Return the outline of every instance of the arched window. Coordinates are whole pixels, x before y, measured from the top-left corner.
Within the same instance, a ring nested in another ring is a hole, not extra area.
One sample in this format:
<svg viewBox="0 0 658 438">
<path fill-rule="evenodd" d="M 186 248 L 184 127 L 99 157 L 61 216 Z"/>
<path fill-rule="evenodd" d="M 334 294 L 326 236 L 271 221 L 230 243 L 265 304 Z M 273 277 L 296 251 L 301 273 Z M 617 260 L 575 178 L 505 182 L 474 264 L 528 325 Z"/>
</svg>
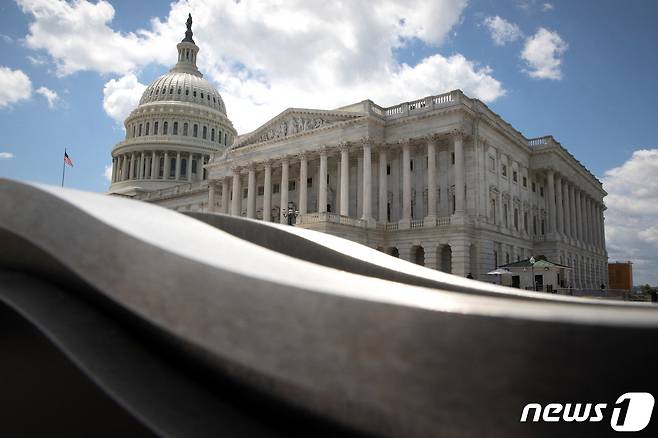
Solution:
<svg viewBox="0 0 658 438">
<path fill-rule="evenodd" d="M 174 90 L 174 89 L 172 86 L 170 89 L 170 94 L 173 94 Z"/>
<path fill-rule="evenodd" d="M 133 139 L 135 137 L 136 129 L 136 125 L 133 125 L 132 135 Z"/>
<path fill-rule="evenodd" d="M 211 141 L 215 142 L 215 130 L 213 127 L 211 130 Z"/>
<path fill-rule="evenodd" d="M 173 124 L 173 135 L 178 135 L 178 123 L 176 120 Z"/>
<path fill-rule="evenodd" d="M 147 135 L 148 136 L 150 132 L 150 123 L 148 122 L 146 122 L 145 129 L 145 135 Z"/>
<path fill-rule="evenodd" d="M 183 136 L 187 136 L 188 134 L 188 124 L 187 122 L 183 124 Z"/>
<path fill-rule="evenodd" d="M 166 91 L 165 87 L 163 87 L 162 92 L 163 96 L 166 92 Z"/>
<path fill-rule="evenodd" d="M 168 133 L 168 122 L 164 120 L 162 133 L 163 135 L 167 135 Z"/>
<path fill-rule="evenodd" d="M 195 124 L 193 126 L 193 137 L 198 137 L 198 126 L 199 125 Z"/>
<path fill-rule="evenodd" d="M 182 177 L 186 177 L 187 175 L 187 158 L 181 158 L 181 170 L 180 172 Z"/>
<path fill-rule="evenodd" d="M 196 97 L 197 93 L 196 94 L 196 90 L 193 90 L 193 97 Z"/>
<path fill-rule="evenodd" d="M 180 96 L 181 93 L 181 88 L 178 88 L 178 91 L 177 91 Z"/>
<path fill-rule="evenodd" d="M 205 98 L 204 97 L 204 93 L 202 91 L 200 94 L 201 99 Z"/>
<path fill-rule="evenodd" d="M 205 139 L 207 138 L 207 127 L 205 126 L 203 126 L 202 134 L 202 138 Z"/>
<path fill-rule="evenodd" d="M 156 121 L 154 123 L 154 128 L 153 133 L 154 135 L 158 135 L 159 123 L 160 122 Z"/>
<path fill-rule="evenodd" d="M 222 131 L 220 130 L 218 130 L 218 143 L 220 143 L 221 145 L 222 139 Z"/>
<path fill-rule="evenodd" d="M 185 93 L 186 96 L 190 95 L 189 94 L 189 89 L 186 88 Z"/>
<path fill-rule="evenodd" d="M 227 134 L 225 131 L 224 136 L 224 144 L 226 147 L 227 143 Z"/>
<path fill-rule="evenodd" d="M 140 122 L 138 132 L 138 136 L 141 136 L 142 134 L 142 125 Z"/>
</svg>

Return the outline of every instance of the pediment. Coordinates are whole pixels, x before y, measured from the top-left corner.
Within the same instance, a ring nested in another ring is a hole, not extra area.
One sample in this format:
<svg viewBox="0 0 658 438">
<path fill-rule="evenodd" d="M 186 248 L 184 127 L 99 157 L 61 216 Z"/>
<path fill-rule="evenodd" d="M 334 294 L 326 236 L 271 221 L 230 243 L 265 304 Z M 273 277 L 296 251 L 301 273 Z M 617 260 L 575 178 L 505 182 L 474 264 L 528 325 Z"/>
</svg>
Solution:
<svg viewBox="0 0 658 438">
<path fill-rule="evenodd" d="M 237 148 L 253 144 L 274 141 L 306 133 L 311 131 L 329 127 L 335 124 L 360 118 L 362 114 L 343 111 L 336 111 L 307 109 L 289 108 L 277 116 L 267 122 L 252 132 L 241 137 L 238 141 Z"/>
</svg>

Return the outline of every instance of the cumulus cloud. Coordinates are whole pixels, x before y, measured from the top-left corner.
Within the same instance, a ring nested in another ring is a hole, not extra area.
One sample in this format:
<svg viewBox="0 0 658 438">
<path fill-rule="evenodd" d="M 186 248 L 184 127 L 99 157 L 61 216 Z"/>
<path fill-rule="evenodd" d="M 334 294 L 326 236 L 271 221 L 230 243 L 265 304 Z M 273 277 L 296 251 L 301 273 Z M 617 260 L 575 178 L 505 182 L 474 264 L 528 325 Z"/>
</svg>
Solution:
<svg viewBox="0 0 658 438">
<path fill-rule="evenodd" d="M 635 284 L 648 283 L 658 286 L 658 179 L 654 176 L 658 175 L 658 149 L 636 150 L 629 160 L 618 167 L 606 171 L 603 180 L 603 185 L 608 194 L 605 201 L 608 208 L 605 214 L 607 248 L 610 260 L 629 261 L 634 263 Z"/>
<path fill-rule="evenodd" d="M 112 174 L 112 164 L 105 166 L 103 174 L 104 178 L 109 182 L 111 182 Z"/>
<path fill-rule="evenodd" d="M 289 106 L 331 108 L 370 98 L 385 106 L 458 88 L 486 101 L 492 101 L 505 93 L 502 84 L 493 77 L 491 69 L 457 54 L 452 56 L 433 55 L 422 60 L 416 65 L 405 65 L 395 60 L 394 51 L 415 38 L 430 46 L 440 46 L 460 19 L 467 0 L 397 0 L 338 2 L 295 0 L 284 2 L 268 1 L 192 0 L 173 3 L 167 17 L 152 19 L 148 28 L 128 33 L 117 32 L 111 26 L 115 10 L 105 0 L 94 4 L 83 1 L 65 3 L 53 0 L 18 0 L 23 11 L 32 16 L 26 41 L 32 49 L 46 51 L 55 64 L 58 74 L 66 75 L 83 69 L 119 75 L 121 79 L 137 73 L 147 64 L 173 65 L 176 60 L 175 44 L 183 37 L 187 15 L 191 10 L 194 20 L 194 37 L 201 49 L 199 56 L 200 69 L 218 86 L 225 100 L 230 117 L 240 132 L 253 129 Z M 112 111 L 112 118 L 128 111 Z"/>
<path fill-rule="evenodd" d="M 122 124 L 124 120 L 137 105 L 142 94 L 146 86 L 140 83 L 134 74 L 128 74 L 118 79 L 113 79 L 105 83 L 103 91 L 103 107 L 106 113 L 119 124 Z"/>
<path fill-rule="evenodd" d="M 505 45 L 506 43 L 513 42 L 521 38 L 523 34 L 519 27 L 515 24 L 508 21 L 498 16 L 489 16 L 484 21 L 484 25 L 488 28 L 491 37 L 495 44 L 501 46 Z"/>
<path fill-rule="evenodd" d="M 7 152 L 0 152 L 0 160 L 9 160 L 14 158 L 15 157 L 13 153 Z"/>
<path fill-rule="evenodd" d="M 525 45 L 521 54 L 522 58 L 526 63 L 529 68 L 525 70 L 528 75 L 534 78 L 543 79 L 560 80 L 562 77 L 561 65 L 562 61 L 561 57 L 567 49 L 568 45 L 557 32 L 548 30 L 542 27 L 532 36 L 526 39 Z"/>
<path fill-rule="evenodd" d="M 20 70 L 13 70 L 7 67 L 0 66 L 0 108 L 3 108 L 20 101 L 29 99 L 32 91 L 32 85 L 28 76 Z"/>
<path fill-rule="evenodd" d="M 35 92 L 41 95 L 47 100 L 49 108 L 53 109 L 55 105 L 59 99 L 58 93 L 44 86 L 42 86 L 38 88 Z"/>
<path fill-rule="evenodd" d="M 542 7 L 542 11 L 544 11 L 544 12 L 553 10 L 554 8 L 553 4 L 549 3 L 543 3 Z"/>
</svg>

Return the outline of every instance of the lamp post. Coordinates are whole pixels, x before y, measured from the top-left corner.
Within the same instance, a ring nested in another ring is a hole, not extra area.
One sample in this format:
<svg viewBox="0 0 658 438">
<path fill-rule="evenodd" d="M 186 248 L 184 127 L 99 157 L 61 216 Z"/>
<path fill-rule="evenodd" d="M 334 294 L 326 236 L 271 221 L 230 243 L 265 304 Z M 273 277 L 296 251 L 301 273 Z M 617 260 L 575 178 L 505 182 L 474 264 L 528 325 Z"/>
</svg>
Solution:
<svg viewBox="0 0 658 438">
<path fill-rule="evenodd" d="M 533 291 L 536 291 L 536 283 L 534 273 L 534 265 L 536 261 L 533 255 L 531 257 L 529 260 L 529 261 L 531 265 L 531 277 L 533 285 Z"/>
<path fill-rule="evenodd" d="M 299 215 L 299 211 L 294 208 L 295 207 L 293 202 L 289 202 L 287 211 L 283 211 L 283 216 L 287 218 L 287 222 L 290 226 L 294 225 L 295 222 L 298 215 Z"/>
</svg>

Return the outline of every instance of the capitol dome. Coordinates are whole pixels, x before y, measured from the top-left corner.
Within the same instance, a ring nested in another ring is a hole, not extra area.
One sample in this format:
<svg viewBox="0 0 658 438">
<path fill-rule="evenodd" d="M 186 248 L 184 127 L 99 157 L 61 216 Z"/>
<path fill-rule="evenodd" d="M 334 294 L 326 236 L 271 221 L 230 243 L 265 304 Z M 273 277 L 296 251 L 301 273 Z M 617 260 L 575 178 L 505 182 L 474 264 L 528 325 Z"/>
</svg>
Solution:
<svg viewBox="0 0 658 438">
<path fill-rule="evenodd" d="M 237 133 L 227 115 L 226 107 L 220 94 L 210 82 L 204 79 L 196 64 L 199 49 L 192 37 L 192 19 L 189 15 L 184 39 L 177 44 L 178 58 L 176 65 L 167 73 L 153 81 L 144 91 L 138 105 L 125 120 L 126 139 L 113 148 L 112 182 L 108 192 L 130 196 L 143 192 L 164 189 L 185 183 L 203 183 L 207 177 L 204 167 L 213 155 L 223 152 L 232 145 Z"/>
</svg>

